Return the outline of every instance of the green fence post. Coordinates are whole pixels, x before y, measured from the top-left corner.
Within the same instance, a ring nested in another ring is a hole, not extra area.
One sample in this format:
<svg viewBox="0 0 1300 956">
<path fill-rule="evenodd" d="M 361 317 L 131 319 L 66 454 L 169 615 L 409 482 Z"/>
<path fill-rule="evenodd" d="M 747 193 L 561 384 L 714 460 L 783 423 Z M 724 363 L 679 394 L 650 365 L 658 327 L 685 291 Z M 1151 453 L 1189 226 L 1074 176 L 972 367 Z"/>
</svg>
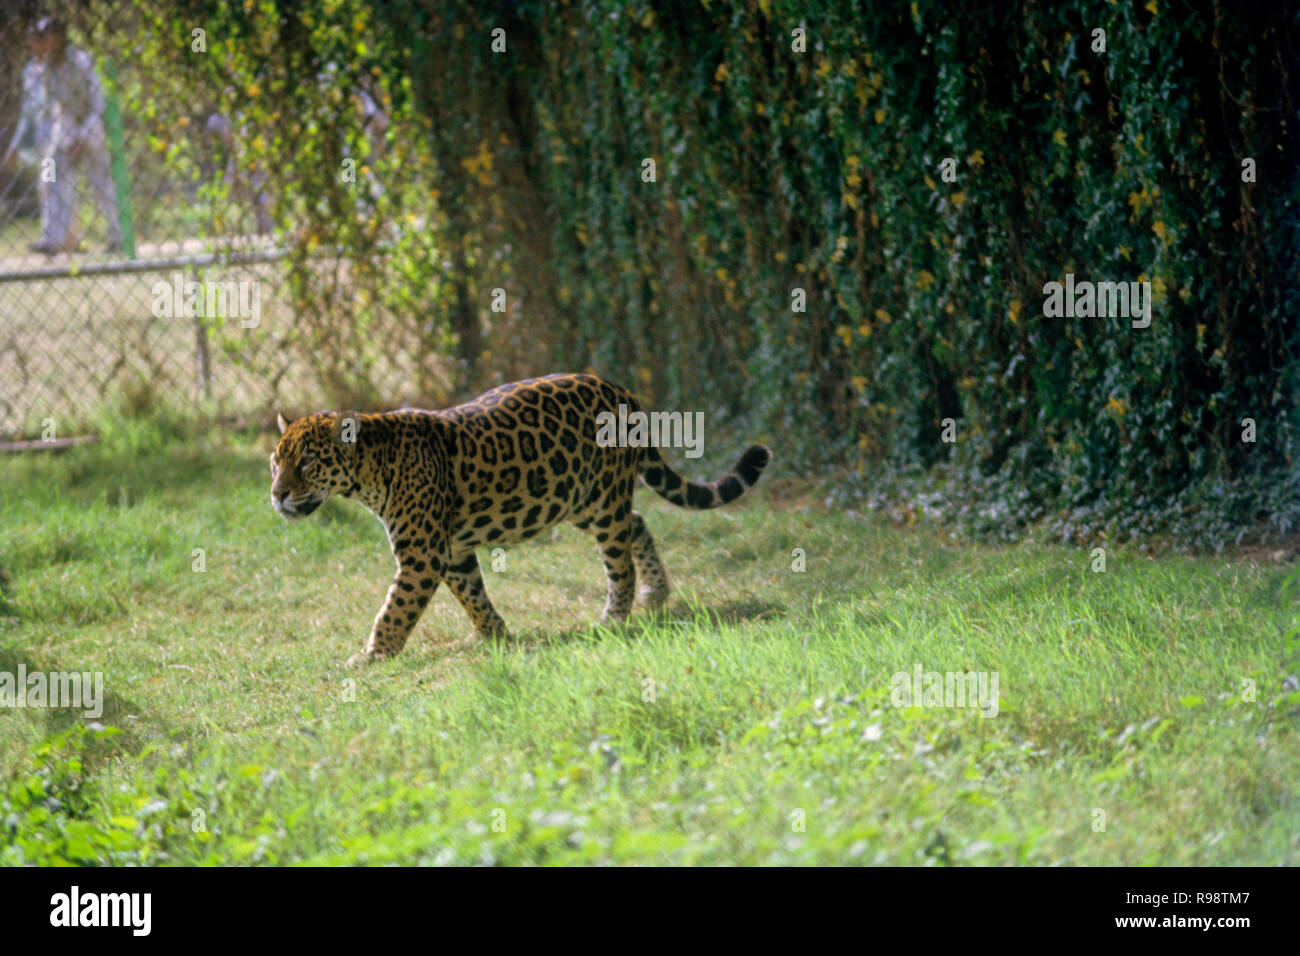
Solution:
<svg viewBox="0 0 1300 956">
<path fill-rule="evenodd" d="M 130 192 L 121 112 L 119 103 L 116 70 L 111 60 L 105 59 L 101 70 L 106 80 L 105 99 L 105 121 L 111 160 L 111 174 L 118 201 L 118 213 L 124 254 L 133 260 L 136 255 L 136 243 L 133 225 L 133 211 Z"/>
</svg>

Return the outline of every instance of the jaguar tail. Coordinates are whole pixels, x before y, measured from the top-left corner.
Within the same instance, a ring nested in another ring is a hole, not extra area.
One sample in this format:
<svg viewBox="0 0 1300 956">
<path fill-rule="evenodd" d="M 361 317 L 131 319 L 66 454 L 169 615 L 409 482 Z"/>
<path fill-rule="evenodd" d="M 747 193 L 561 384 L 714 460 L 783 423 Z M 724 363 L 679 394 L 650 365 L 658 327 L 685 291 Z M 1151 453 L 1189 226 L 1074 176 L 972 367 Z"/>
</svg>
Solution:
<svg viewBox="0 0 1300 956">
<path fill-rule="evenodd" d="M 769 449 L 761 445 L 752 445 L 741 457 L 731 470 L 717 481 L 707 483 L 684 480 L 661 456 L 655 446 L 644 447 L 639 466 L 639 472 L 645 484 L 665 499 L 678 506 L 703 510 L 726 504 L 736 499 L 756 483 L 771 457 Z"/>
</svg>

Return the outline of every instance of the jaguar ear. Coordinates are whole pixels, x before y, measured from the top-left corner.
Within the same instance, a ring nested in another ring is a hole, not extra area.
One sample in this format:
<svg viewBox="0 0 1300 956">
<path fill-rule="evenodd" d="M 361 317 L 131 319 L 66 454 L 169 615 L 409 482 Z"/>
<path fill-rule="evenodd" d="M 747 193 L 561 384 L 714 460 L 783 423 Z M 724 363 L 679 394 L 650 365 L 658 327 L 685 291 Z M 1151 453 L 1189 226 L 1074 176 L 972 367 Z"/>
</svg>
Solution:
<svg viewBox="0 0 1300 956">
<path fill-rule="evenodd" d="M 285 418 L 281 413 L 277 412 L 277 424 L 280 432 L 282 435 L 293 421 Z"/>
</svg>

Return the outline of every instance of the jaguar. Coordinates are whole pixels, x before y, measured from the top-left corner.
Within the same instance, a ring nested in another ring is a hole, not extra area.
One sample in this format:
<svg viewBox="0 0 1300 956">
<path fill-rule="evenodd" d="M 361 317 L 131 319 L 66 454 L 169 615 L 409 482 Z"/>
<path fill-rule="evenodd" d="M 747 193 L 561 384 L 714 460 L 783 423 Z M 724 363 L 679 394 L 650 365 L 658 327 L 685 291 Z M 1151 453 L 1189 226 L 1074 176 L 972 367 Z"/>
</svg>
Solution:
<svg viewBox="0 0 1300 956">
<path fill-rule="evenodd" d="M 600 623 L 626 622 L 634 602 L 650 610 L 662 610 L 669 592 L 668 580 L 643 516 L 632 508 L 636 478 L 670 502 L 690 509 L 708 509 L 733 501 L 755 484 L 772 456 L 766 446 L 752 445 L 724 477 L 709 483 L 684 480 L 663 458 L 653 441 L 611 440 L 600 424 L 616 414 L 629 419 L 642 408 L 630 390 L 591 374 L 557 374 L 501 385 L 464 404 L 437 411 L 407 409 L 380 413 L 320 412 L 292 420 L 276 415 L 281 435 L 270 458 L 272 507 L 287 520 L 309 516 L 331 495 L 357 500 L 377 516 L 385 528 L 397 569 L 362 651 L 348 660 L 349 665 L 374 662 L 398 654 L 440 584 L 445 583 L 467 613 L 478 638 L 504 637 L 506 626 L 487 596 L 476 549 L 520 543 L 564 521 L 594 536 L 605 567 L 608 591 Z"/>
</svg>

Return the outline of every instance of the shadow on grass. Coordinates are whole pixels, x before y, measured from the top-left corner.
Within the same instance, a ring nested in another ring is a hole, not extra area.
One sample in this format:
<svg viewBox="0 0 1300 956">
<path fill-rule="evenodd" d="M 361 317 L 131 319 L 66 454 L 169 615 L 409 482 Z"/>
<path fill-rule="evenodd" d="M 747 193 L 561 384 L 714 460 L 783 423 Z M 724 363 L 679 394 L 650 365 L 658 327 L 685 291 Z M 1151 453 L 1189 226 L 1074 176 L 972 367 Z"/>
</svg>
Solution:
<svg viewBox="0 0 1300 956">
<path fill-rule="evenodd" d="M 789 611 L 785 606 L 755 599 L 732 602 L 714 607 L 701 607 L 682 604 L 657 613 L 637 608 L 626 623 L 613 625 L 592 623 L 558 630 L 531 628 L 511 632 L 497 644 L 505 652 L 542 650 L 571 643 L 599 643 L 611 641 L 635 641 L 656 632 L 669 631 L 685 632 L 692 627 L 720 628 L 752 621 L 769 621 L 784 618 Z M 442 671 L 429 682 L 432 687 L 454 678 L 454 669 L 462 665 L 469 669 L 482 664 L 485 653 L 490 654 L 495 642 L 466 635 L 449 639 L 414 639 L 404 652 L 396 658 L 355 670 L 338 663 L 340 674 L 382 673 L 384 668 L 392 668 L 395 662 L 414 671 L 431 665 L 450 665 L 453 672 Z M 369 667 L 380 668 L 370 672 Z"/>
<path fill-rule="evenodd" d="M 749 621 L 772 620 L 785 616 L 787 610 L 784 606 L 758 600 L 735 601 L 718 607 L 701 607 L 677 606 L 657 613 L 639 609 L 635 610 L 627 622 L 620 624 L 589 624 L 557 631 L 530 629 L 511 635 L 506 646 L 523 646 L 558 645 L 574 641 L 629 640 L 639 639 L 653 632 L 666 629 L 677 630 L 691 625 L 715 628 L 738 625 Z"/>
<path fill-rule="evenodd" d="M 125 507 L 149 495 L 164 492 L 173 497 L 206 496 L 253 482 L 270 483 L 264 464 L 260 468 L 252 455 L 208 445 L 178 442 L 163 447 L 144 449 L 127 456 L 98 445 L 86 446 L 57 457 L 50 456 L 21 462 L 11 476 L 11 490 L 15 497 L 29 496 L 41 501 L 62 490 L 79 500 L 112 508 Z"/>
<path fill-rule="evenodd" d="M 34 674 L 44 675 L 46 704 L 21 708 L 7 706 L 0 709 L 0 720 L 17 719 L 21 713 L 43 722 L 43 736 L 50 737 L 67 730 L 75 725 L 92 720 L 118 728 L 123 732 L 110 738 L 94 751 L 95 756 L 106 760 L 122 752 L 137 754 L 146 746 L 134 729 L 126 725 L 125 715 L 141 713 L 139 705 L 108 690 L 106 679 L 101 686 L 102 694 L 96 709 L 88 705 L 84 689 L 80 706 L 50 706 L 49 696 L 55 692 L 50 678 L 52 674 L 88 673 L 83 671 L 66 671 L 50 661 L 33 658 L 11 647 L 0 647 L 0 674 L 6 675 L 6 683 L 13 681 L 17 694 L 24 695 L 32 684 L 29 677 Z M 86 711 L 100 709 L 99 717 L 86 717 Z M 28 679 L 27 685 L 18 685 L 17 681 L 24 673 Z"/>
</svg>

